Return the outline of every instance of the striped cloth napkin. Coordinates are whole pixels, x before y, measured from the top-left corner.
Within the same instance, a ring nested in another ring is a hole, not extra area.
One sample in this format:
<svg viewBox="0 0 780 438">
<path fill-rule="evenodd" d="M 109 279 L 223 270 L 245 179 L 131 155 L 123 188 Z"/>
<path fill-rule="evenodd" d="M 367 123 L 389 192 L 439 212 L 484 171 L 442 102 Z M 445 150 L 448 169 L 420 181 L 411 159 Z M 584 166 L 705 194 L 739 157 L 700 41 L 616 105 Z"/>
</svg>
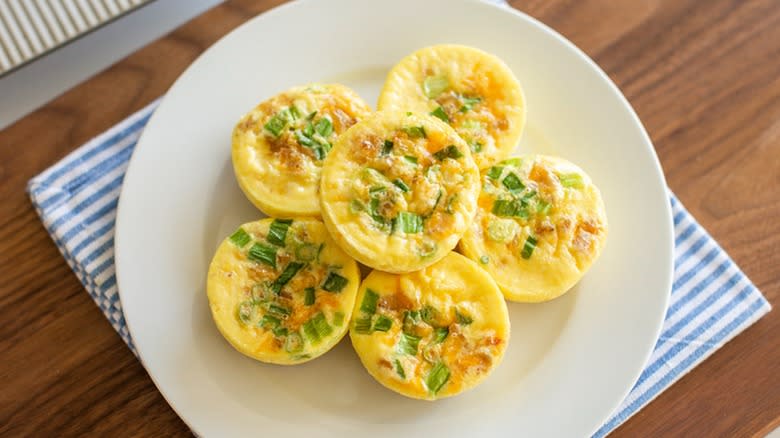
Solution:
<svg viewBox="0 0 780 438">
<path fill-rule="evenodd" d="M 612 417 L 595 433 L 595 437 L 603 437 L 616 428 L 698 364 L 770 310 L 770 304 L 721 248 L 684 208 L 674 195 L 670 194 L 675 230 L 675 270 L 672 294 L 663 329 L 650 360 L 635 386 Z M 31 199 L 44 225 L 67 262 L 110 322 L 134 353 L 135 349 L 127 328 L 117 290 L 114 262 L 114 225 L 118 199 L 124 174 L 136 143 L 158 102 L 154 102 L 81 147 L 29 182 L 28 189 Z"/>
</svg>

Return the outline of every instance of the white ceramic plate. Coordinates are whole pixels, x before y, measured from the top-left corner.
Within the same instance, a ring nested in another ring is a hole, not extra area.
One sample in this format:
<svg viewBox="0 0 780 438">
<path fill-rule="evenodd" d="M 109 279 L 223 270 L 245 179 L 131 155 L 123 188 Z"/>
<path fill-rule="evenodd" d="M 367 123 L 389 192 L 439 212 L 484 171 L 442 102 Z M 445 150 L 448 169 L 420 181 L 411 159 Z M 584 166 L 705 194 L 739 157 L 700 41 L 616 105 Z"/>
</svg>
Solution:
<svg viewBox="0 0 780 438">
<path fill-rule="evenodd" d="M 455 436 L 586 436 L 600 426 L 634 384 L 656 340 L 666 308 L 672 277 L 672 225 L 664 178 L 651 144 L 632 108 L 604 73 L 577 48 L 549 28 L 518 12 L 475 1 L 445 0 L 418 1 L 311 0 L 284 5 L 247 22 L 210 48 L 175 83 L 152 118 L 137 147 L 124 183 L 117 224 L 116 256 L 119 284 L 126 320 L 145 367 L 171 406 L 198 435 L 213 437 L 248 435 L 304 436 L 336 436 L 358 432 L 370 437 Z M 513 332 L 504 362 L 481 386 L 460 396 L 434 403 L 409 400 L 384 389 L 363 370 L 347 339 L 319 360 L 295 367 L 267 366 L 236 353 L 218 333 L 209 313 L 205 290 L 207 266 L 218 243 L 241 223 L 261 216 L 240 193 L 230 163 L 230 134 L 236 120 L 257 103 L 291 86 L 312 81 L 338 81 L 355 88 L 373 105 L 388 68 L 414 49 L 437 43 L 458 43 L 476 46 L 504 59 L 523 83 L 528 103 L 528 124 L 519 150 L 561 155 L 583 166 L 603 192 L 611 228 L 606 251 L 575 290 L 555 301 L 539 305 L 509 304 Z"/>
</svg>

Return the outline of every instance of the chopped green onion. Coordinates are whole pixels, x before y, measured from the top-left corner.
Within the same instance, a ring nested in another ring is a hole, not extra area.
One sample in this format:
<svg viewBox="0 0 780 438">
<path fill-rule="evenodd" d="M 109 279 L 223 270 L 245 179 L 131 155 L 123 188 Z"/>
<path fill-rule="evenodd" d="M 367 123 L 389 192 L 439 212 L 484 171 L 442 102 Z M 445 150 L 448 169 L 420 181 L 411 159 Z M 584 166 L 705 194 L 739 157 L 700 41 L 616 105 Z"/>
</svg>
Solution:
<svg viewBox="0 0 780 438">
<path fill-rule="evenodd" d="M 267 314 L 265 315 L 264 315 L 260 323 L 261 327 L 266 328 L 275 328 L 279 326 L 281 322 L 281 320 L 273 315 Z"/>
<path fill-rule="evenodd" d="M 392 319 L 391 319 L 384 315 L 378 315 L 373 327 L 373 331 L 379 331 L 386 332 L 391 328 L 393 323 Z"/>
<path fill-rule="evenodd" d="M 349 283 L 348 279 L 334 272 L 330 272 L 321 287 L 325 290 L 329 292 L 338 293 Z"/>
<path fill-rule="evenodd" d="M 229 238 L 234 244 L 240 248 L 243 248 L 251 240 L 251 236 L 242 228 L 237 229 Z"/>
<path fill-rule="evenodd" d="M 549 212 L 551 208 L 551 204 L 545 201 L 540 199 L 537 204 L 537 213 L 541 215 L 545 215 L 546 216 Z"/>
<path fill-rule="evenodd" d="M 473 321 L 473 320 L 470 316 L 463 314 L 456 310 L 456 320 L 458 324 L 465 325 L 470 325 Z"/>
<path fill-rule="evenodd" d="M 432 394 L 438 393 L 441 388 L 446 384 L 450 376 L 450 371 L 446 365 L 442 362 L 438 362 L 431 370 L 426 378 L 425 382 L 428 389 Z"/>
<path fill-rule="evenodd" d="M 523 247 L 521 255 L 524 259 L 529 259 L 534 251 L 537 241 L 535 237 L 529 235 L 526 240 Z"/>
<path fill-rule="evenodd" d="M 377 187 L 373 187 L 369 189 L 369 193 L 370 195 L 374 195 L 385 192 L 387 188 L 378 186 Z"/>
<path fill-rule="evenodd" d="M 362 334 L 367 334 L 371 332 L 371 316 L 366 316 L 355 319 L 355 332 Z"/>
<path fill-rule="evenodd" d="M 289 219 L 275 219 L 270 226 L 269 231 L 267 237 L 268 242 L 278 246 L 285 246 L 285 241 L 289 226 L 291 225 L 293 221 Z"/>
<path fill-rule="evenodd" d="M 317 246 L 310 243 L 302 243 L 295 248 L 295 255 L 297 259 L 306 262 L 311 261 L 315 259 L 319 251 L 320 246 Z"/>
<path fill-rule="evenodd" d="M 536 191 L 532 190 L 523 195 L 521 200 L 527 202 L 531 199 L 535 197 L 536 197 L 537 193 Z"/>
<path fill-rule="evenodd" d="M 250 249 L 248 253 L 248 258 L 253 261 L 263 263 L 268 265 L 276 269 L 276 255 L 277 249 L 260 243 L 255 243 Z"/>
<path fill-rule="evenodd" d="M 471 141 L 470 140 L 469 145 L 472 151 L 473 152 L 477 153 L 481 152 L 484 146 L 484 144 L 478 141 Z"/>
<path fill-rule="evenodd" d="M 343 312 L 338 311 L 334 313 L 334 315 L 333 324 L 338 327 L 339 327 L 343 324 L 345 316 Z"/>
<path fill-rule="evenodd" d="M 461 123 L 460 128 L 464 130 L 475 131 L 485 131 L 485 124 L 480 121 L 471 119 L 467 119 Z"/>
<path fill-rule="evenodd" d="M 427 305 L 420 310 L 420 315 L 423 321 L 432 326 L 436 326 L 436 321 L 439 312 L 431 306 Z"/>
<path fill-rule="evenodd" d="M 401 353 L 411 355 L 416 355 L 418 348 L 419 343 L 421 339 L 420 337 L 402 332 L 400 338 L 400 340 L 397 346 L 397 350 Z"/>
<path fill-rule="evenodd" d="M 487 255 L 484 255 L 480 257 L 480 263 L 484 264 L 488 264 L 490 259 L 489 258 Z"/>
<path fill-rule="evenodd" d="M 314 304 L 315 300 L 315 289 L 312 287 L 308 287 L 304 289 L 304 303 L 306 306 L 310 306 Z"/>
<path fill-rule="evenodd" d="M 495 219 L 490 221 L 487 228 L 487 233 L 489 238 L 494 241 L 503 243 L 511 241 L 514 237 L 519 227 L 515 221 L 510 219 Z"/>
<path fill-rule="evenodd" d="M 264 129 L 271 133 L 274 138 L 278 138 L 283 130 L 287 126 L 287 121 L 283 118 L 277 114 L 272 116 L 264 126 Z"/>
<path fill-rule="evenodd" d="M 516 158 L 518 157 L 514 158 L 510 158 L 502 161 L 501 164 L 518 167 L 521 166 L 522 162 L 522 158 Z"/>
<path fill-rule="evenodd" d="M 444 341 L 447 337 L 449 333 L 449 329 L 446 327 L 438 327 L 434 329 L 434 340 L 433 340 L 436 344 L 444 342 Z"/>
<path fill-rule="evenodd" d="M 492 213 L 498 216 L 505 217 L 515 217 L 528 218 L 528 211 L 523 208 L 522 202 L 515 200 L 502 200 L 500 199 L 495 201 L 492 209 Z"/>
<path fill-rule="evenodd" d="M 360 200 L 354 199 L 350 202 L 350 211 L 354 214 L 360 213 L 361 212 L 365 210 L 365 206 Z"/>
<path fill-rule="evenodd" d="M 296 119 L 300 118 L 300 112 L 297 107 L 293 106 L 289 107 L 289 112 L 291 116 L 292 120 L 296 120 Z"/>
<path fill-rule="evenodd" d="M 427 136 L 426 132 L 423 126 L 412 126 L 408 127 L 401 128 L 410 138 L 426 138 Z"/>
<path fill-rule="evenodd" d="M 441 161 L 447 158 L 456 159 L 463 157 L 463 155 L 455 145 L 450 145 L 434 153 L 433 155 L 437 160 Z"/>
<path fill-rule="evenodd" d="M 438 118 L 446 123 L 447 123 L 451 122 L 447 114 L 444 110 L 443 107 L 440 106 L 433 110 L 430 114 Z"/>
<path fill-rule="evenodd" d="M 379 298 L 379 294 L 368 287 L 361 303 L 360 310 L 368 314 L 373 314 L 376 312 L 376 308 L 377 302 Z"/>
<path fill-rule="evenodd" d="M 302 132 L 305 137 L 311 138 L 314 134 L 314 126 L 311 122 L 307 122 L 304 127 Z"/>
<path fill-rule="evenodd" d="M 314 142 L 310 135 L 308 137 L 305 132 L 296 129 L 295 134 L 298 143 L 306 147 L 312 148 L 313 145 L 314 147 Z"/>
<path fill-rule="evenodd" d="M 333 333 L 333 328 L 329 324 L 323 312 L 318 312 L 312 319 L 313 324 L 320 338 L 324 338 L 328 336 Z"/>
<path fill-rule="evenodd" d="M 276 280 L 272 283 L 272 289 L 277 293 L 282 290 L 280 289 L 285 285 L 304 267 L 304 263 L 295 262 L 291 262 L 287 264 L 284 270 Z"/>
<path fill-rule="evenodd" d="M 288 122 L 292 122 L 295 118 L 290 108 L 286 107 L 281 110 L 278 114 L 279 116 Z"/>
<path fill-rule="evenodd" d="M 429 98 L 434 99 L 449 88 L 450 85 L 447 76 L 443 75 L 438 76 L 427 76 L 424 80 L 422 86 L 425 96 Z"/>
<path fill-rule="evenodd" d="M 317 115 L 318 111 L 314 110 L 316 111 L 314 111 L 307 115 L 306 119 L 310 121 L 313 120 L 316 115 Z"/>
<path fill-rule="evenodd" d="M 503 171 L 503 167 L 499 166 L 494 166 L 489 169 L 487 173 L 487 177 L 491 179 L 496 180 L 500 177 Z"/>
<path fill-rule="evenodd" d="M 418 163 L 418 158 L 415 156 L 410 156 L 408 155 L 403 158 L 408 162 L 412 164 L 417 165 Z"/>
<path fill-rule="evenodd" d="M 307 360 L 305 359 L 309 359 L 312 357 L 308 354 L 297 354 L 292 356 L 292 359 L 296 361 Z"/>
<path fill-rule="evenodd" d="M 437 243 L 430 240 L 425 240 L 422 244 L 422 246 L 418 246 L 417 251 L 418 256 L 422 259 L 428 258 L 436 254 L 438 249 Z"/>
<path fill-rule="evenodd" d="M 559 175 L 560 182 L 564 187 L 581 189 L 585 185 L 581 175 L 574 173 L 566 174 Z"/>
<path fill-rule="evenodd" d="M 289 334 L 288 335 L 285 342 L 285 350 L 290 353 L 295 353 L 301 351 L 303 348 L 303 339 L 299 333 L 294 332 Z"/>
<path fill-rule="evenodd" d="M 317 330 L 312 320 L 308 320 L 302 325 L 304 336 L 308 339 L 309 343 L 314 345 L 320 343 L 321 339 Z"/>
<path fill-rule="evenodd" d="M 333 130 L 333 126 L 331 121 L 327 116 L 320 119 L 315 123 L 314 128 L 317 133 L 322 136 L 326 138 L 332 134 Z"/>
<path fill-rule="evenodd" d="M 398 358 L 394 360 L 395 371 L 398 375 L 400 377 L 403 379 L 406 379 L 406 375 L 403 367 Z"/>
<path fill-rule="evenodd" d="M 525 186 L 522 182 L 518 176 L 511 172 L 502 180 L 502 184 L 511 192 L 516 193 L 523 190 Z"/>
<path fill-rule="evenodd" d="M 479 97 L 476 97 L 472 98 L 464 96 L 462 96 L 463 105 L 461 106 L 460 111 L 460 112 L 464 113 L 471 110 L 473 106 L 481 102 L 483 100 Z"/>
<path fill-rule="evenodd" d="M 423 221 L 421 217 L 414 213 L 408 212 L 400 212 L 397 217 L 397 225 L 404 233 L 411 234 L 422 232 L 423 228 Z"/>
<path fill-rule="evenodd" d="M 283 327 L 277 327 L 272 330 L 274 336 L 279 337 L 283 337 L 288 335 L 289 334 L 289 330 L 287 328 Z"/>
<path fill-rule="evenodd" d="M 448 198 L 445 210 L 446 213 L 450 214 L 454 214 L 454 205 L 457 200 L 458 200 L 459 196 L 457 193 Z"/>
<path fill-rule="evenodd" d="M 245 324 L 249 324 L 254 317 L 256 311 L 252 301 L 243 301 L 238 307 L 237 312 L 237 316 L 240 321 Z"/>
<path fill-rule="evenodd" d="M 393 184 L 399 188 L 402 192 L 409 192 L 410 190 L 410 188 L 400 179 L 395 179 L 393 182 Z"/>
<path fill-rule="evenodd" d="M 412 333 L 413 328 L 419 320 L 419 312 L 417 311 L 408 310 L 404 312 L 403 325 L 402 330 L 406 333 Z"/>
<path fill-rule="evenodd" d="M 386 155 L 390 154 L 393 148 L 394 144 L 392 141 L 388 140 L 384 140 L 383 146 L 382 149 L 382 155 Z"/>
<path fill-rule="evenodd" d="M 291 314 L 291 310 L 289 308 L 272 303 L 269 305 L 268 312 L 270 313 L 278 316 L 284 318 L 290 315 Z"/>
</svg>

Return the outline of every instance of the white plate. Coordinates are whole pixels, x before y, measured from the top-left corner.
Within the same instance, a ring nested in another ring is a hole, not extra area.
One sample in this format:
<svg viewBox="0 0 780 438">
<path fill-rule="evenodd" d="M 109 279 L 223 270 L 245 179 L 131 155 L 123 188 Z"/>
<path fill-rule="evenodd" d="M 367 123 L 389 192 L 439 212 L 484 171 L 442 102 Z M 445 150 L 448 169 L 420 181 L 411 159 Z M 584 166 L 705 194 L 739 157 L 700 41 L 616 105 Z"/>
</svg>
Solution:
<svg viewBox="0 0 780 438">
<path fill-rule="evenodd" d="M 117 222 L 116 256 L 119 284 L 126 320 L 145 367 L 171 406 L 198 435 L 216 437 L 275 434 L 279 436 L 337 436 L 358 431 L 371 437 L 454 436 L 584 436 L 594 431 L 619 404 L 639 375 L 657 338 L 666 307 L 672 279 L 672 223 L 664 178 L 651 144 L 632 108 L 604 73 L 571 43 L 537 21 L 509 9 L 468 0 L 399 1 L 312 0 L 284 5 L 247 22 L 210 48 L 177 80 L 152 118 L 137 147 L 125 180 Z M 606 251 L 576 290 L 553 302 L 539 305 L 510 304 L 512 337 L 504 362 L 483 385 L 461 396 L 433 403 L 410 400 L 384 389 L 363 370 L 347 339 L 319 360 L 296 367 L 267 366 L 240 355 L 221 337 L 210 318 L 205 291 L 207 265 L 219 241 L 241 223 L 260 217 L 236 185 L 230 161 L 230 134 L 236 120 L 257 103 L 291 86 L 312 81 L 338 81 L 355 88 L 372 104 L 388 69 L 405 55 L 420 47 L 438 43 L 460 43 L 479 47 L 505 60 L 523 84 L 528 102 L 528 125 L 519 149 L 561 155 L 583 166 L 603 192 L 611 228 Z"/>
</svg>

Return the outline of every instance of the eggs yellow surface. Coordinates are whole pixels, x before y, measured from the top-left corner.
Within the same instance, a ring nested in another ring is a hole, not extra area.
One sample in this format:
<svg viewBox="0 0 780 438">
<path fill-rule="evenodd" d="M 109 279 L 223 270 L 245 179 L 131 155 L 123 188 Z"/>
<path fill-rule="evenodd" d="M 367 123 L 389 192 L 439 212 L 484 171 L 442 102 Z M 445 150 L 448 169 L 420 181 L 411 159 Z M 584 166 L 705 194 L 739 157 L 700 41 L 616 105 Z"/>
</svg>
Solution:
<svg viewBox="0 0 780 438">
<path fill-rule="evenodd" d="M 420 399 L 434 400 L 455 395 L 475 386 L 485 379 L 501 361 L 508 343 L 510 325 L 506 304 L 496 284 L 490 276 L 472 261 L 454 252 L 434 264 L 416 272 L 398 275 L 373 270 L 360 286 L 350 327 L 350 337 L 354 348 L 368 372 L 384 386 L 405 396 Z"/>
<path fill-rule="evenodd" d="M 395 273 L 415 271 L 437 261 L 453 249 L 473 219 L 479 190 L 479 172 L 464 141 L 446 124 L 432 116 L 393 112 L 378 112 L 357 123 L 338 138 L 324 165 L 320 190 L 323 220 L 332 236 L 352 257 L 372 268 Z"/>
<path fill-rule="evenodd" d="M 604 203 L 599 191 L 588 176 L 578 167 L 562 158 L 531 155 L 511 158 L 483 171 L 482 179 L 483 187 L 475 220 L 458 246 L 463 254 L 476 261 L 493 276 L 508 300 L 530 302 L 546 301 L 560 296 L 577 283 L 599 256 L 606 242 L 608 227 Z"/>
<path fill-rule="evenodd" d="M 222 242 L 213 258 L 208 272 L 207 291 L 212 316 L 220 332 L 241 353 L 264 362 L 287 365 L 301 363 L 322 355 L 334 346 L 346 334 L 360 280 L 357 264 L 332 241 L 321 221 L 310 218 L 290 220 L 267 219 L 244 224 L 233 234 Z"/>
<path fill-rule="evenodd" d="M 319 216 L 318 190 L 322 164 L 336 138 L 343 132 L 371 111 L 367 104 L 352 90 L 342 85 L 334 84 L 309 84 L 286 91 L 262 103 L 240 119 L 233 132 L 232 139 L 232 157 L 235 174 L 240 187 L 251 202 L 264 213 L 277 217 Z"/>
<path fill-rule="evenodd" d="M 505 63 L 493 55 L 471 47 L 455 45 L 437 45 L 418 50 L 401 60 L 389 73 L 379 98 L 378 110 L 411 111 L 421 113 L 429 113 L 449 123 L 468 144 L 479 168 L 485 168 L 506 157 L 514 150 L 522 134 L 526 117 L 525 99 L 519 82 Z"/>
</svg>

